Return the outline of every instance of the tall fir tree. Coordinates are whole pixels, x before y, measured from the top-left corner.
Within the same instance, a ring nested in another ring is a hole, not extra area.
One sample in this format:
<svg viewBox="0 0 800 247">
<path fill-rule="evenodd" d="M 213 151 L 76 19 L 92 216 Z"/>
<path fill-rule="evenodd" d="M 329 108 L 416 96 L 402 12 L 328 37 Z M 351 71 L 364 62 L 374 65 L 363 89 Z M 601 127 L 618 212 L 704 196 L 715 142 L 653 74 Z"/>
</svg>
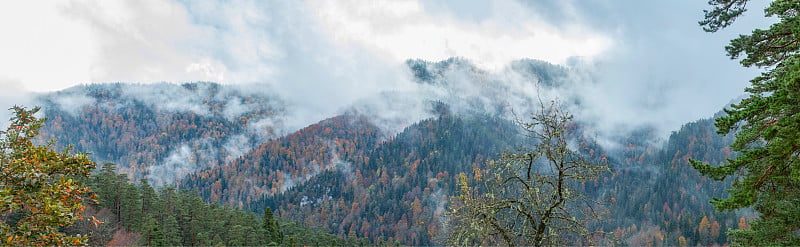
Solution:
<svg viewBox="0 0 800 247">
<path fill-rule="evenodd" d="M 120 217 L 127 231 L 137 231 L 141 229 L 143 216 L 142 214 L 141 195 L 138 188 L 134 185 L 130 183 L 122 183 L 122 204 Z M 121 175 L 120 179 L 127 182 L 127 177 Z"/>
<path fill-rule="evenodd" d="M 731 210 L 752 207 L 761 215 L 753 221 L 750 229 L 729 230 L 728 234 L 734 243 L 759 246 L 776 245 L 800 246 L 800 115 L 800 57 L 797 52 L 800 47 L 800 0 L 774 0 L 765 10 L 766 17 L 774 17 L 777 21 L 767 29 L 754 29 L 750 35 L 742 35 L 732 40 L 726 48 L 729 58 L 736 59 L 742 58 L 741 64 L 746 67 L 757 66 L 768 70 L 750 81 L 751 85 L 745 90 L 750 96 L 724 111 L 728 114 L 716 120 L 719 135 L 738 131 L 731 149 L 741 153 L 737 158 L 716 166 L 694 160 L 690 161 L 693 167 L 704 175 L 717 180 L 722 180 L 730 176 L 736 176 L 727 198 L 715 198 L 711 202 L 718 210 Z M 710 0 L 711 10 L 705 12 L 705 19 L 699 22 L 707 32 L 715 32 L 730 25 L 745 12 L 748 0 Z"/>
<path fill-rule="evenodd" d="M 151 215 L 147 215 L 144 220 L 143 227 L 139 241 L 139 245 L 144 246 L 166 246 L 166 241 L 160 227 L 158 221 L 154 219 Z"/>
<path fill-rule="evenodd" d="M 171 215 L 167 217 L 162 225 L 162 229 L 166 245 L 171 246 L 177 246 L 182 245 L 182 238 L 177 220 L 174 216 Z"/>
<path fill-rule="evenodd" d="M 262 228 L 264 232 L 266 241 L 268 245 L 274 244 L 277 245 L 281 245 L 283 236 L 274 218 L 274 215 L 271 208 L 267 207 L 263 215 Z"/>
</svg>

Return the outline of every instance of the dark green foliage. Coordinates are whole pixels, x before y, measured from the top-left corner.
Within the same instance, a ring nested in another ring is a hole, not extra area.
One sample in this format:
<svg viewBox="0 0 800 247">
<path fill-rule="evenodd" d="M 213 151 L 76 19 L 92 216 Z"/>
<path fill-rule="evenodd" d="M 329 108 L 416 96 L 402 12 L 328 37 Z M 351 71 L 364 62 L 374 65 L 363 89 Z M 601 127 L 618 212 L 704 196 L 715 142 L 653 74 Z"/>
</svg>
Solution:
<svg viewBox="0 0 800 247">
<path fill-rule="evenodd" d="M 157 192 L 143 180 L 139 187 L 127 181 L 127 177 L 113 171 L 114 164 L 108 163 L 103 166 L 103 172 L 93 175 L 91 179 L 91 187 L 97 190 L 98 204 L 92 206 L 98 208 L 109 208 L 122 213 L 117 217 L 110 217 L 104 224 L 121 226 L 119 230 L 125 229 L 138 234 L 137 245 L 162 246 L 205 246 L 210 245 L 249 246 L 282 245 L 292 238 L 295 244 L 309 245 L 319 243 L 334 245 L 343 243 L 334 236 L 273 219 L 271 212 L 262 218 L 253 213 L 230 209 L 216 204 L 207 204 L 194 194 L 187 191 L 176 192 L 173 188 L 162 188 Z M 89 231 L 93 234 L 113 234 L 109 232 Z M 127 188 L 119 192 L 113 188 Z M 117 198 L 124 198 L 116 205 Z M 107 236 L 113 242 L 118 241 Z"/>
<path fill-rule="evenodd" d="M 720 210 L 732 210 L 751 207 L 760 213 L 760 218 L 752 223 L 752 229 L 737 230 L 730 233 L 735 243 L 747 245 L 800 245 L 800 172 L 800 110 L 800 14 L 800 0 L 775 0 L 765 9 L 766 17 L 777 17 L 778 21 L 765 30 L 755 28 L 750 35 L 743 35 L 731 41 L 726 50 L 732 59 L 737 59 L 744 55 L 740 63 L 747 67 L 751 66 L 766 67 L 768 71 L 753 79 L 746 91 L 751 95 L 726 111 L 727 115 L 717 119 L 716 125 L 720 134 L 736 132 L 736 139 L 730 147 L 741 155 L 716 167 L 701 161 L 692 161 L 692 166 L 704 175 L 716 180 L 734 177 L 729 197 L 712 199 L 711 203 Z M 747 0 L 716 0 L 709 2 L 715 9 L 706 12 L 705 20 L 699 22 L 708 31 L 713 32 L 728 26 L 743 13 Z"/>
<path fill-rule="evenodd" d="M 744 13 L 746 5 L 749 0 L 710 0 L 709 4 L 715 7 L 711 10 L 704 10 L 705 15 L 705 19 L 699 22 L 703 29 L 709 32 L 715 32 L 730 25 L 740 16 Z"/>
<path fill-rule="evenodd" d="M 163 246 L 167 243 L 165 239 L 158 222 L 154 219 L 152 215 L 147 215 L 144 221 L 143 228 L 141 232 L 140 230 L 141 236 L 139 240 L 139 244 L 143 246 Z"/>
<path fill-rule="evenodd" d="M 267 207 L 263 215 L 262 224 L 262 230 L 265 235 L 264 238 L 267 239 L 267 242 L 276 245 L 281 245 L 283 237 L 274 218 L 273 212 L 272 212 L 271 208 Z"/>
</svg>

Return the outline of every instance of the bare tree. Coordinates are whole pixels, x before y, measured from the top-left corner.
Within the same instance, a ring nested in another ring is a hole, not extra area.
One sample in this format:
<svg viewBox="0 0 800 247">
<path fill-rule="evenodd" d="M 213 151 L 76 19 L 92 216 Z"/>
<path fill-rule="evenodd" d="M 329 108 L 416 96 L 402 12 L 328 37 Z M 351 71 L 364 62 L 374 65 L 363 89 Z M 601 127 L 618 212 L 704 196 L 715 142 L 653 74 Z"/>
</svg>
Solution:
<svg viewBox="0 0 800 247">
<path fill-rule="evenodd" d="M 569 147 L 578 145 L 568 137 L 568 129 L 572 123 L 572 116 L 567 112 L 560 110 L 557 100 L 546 104 L 540 100 L 540 109 L 532 114 L 529 122 L 517 121 L 533 144 L 531 148 L 519 148 L 514 153 L 507 152 L 499 159 L 488 162 L 486 168 L 474 170 L 470 180 L 466 174 L 460 174 L 459 183 L 460 188 L 459 193 L 449 214 L 450 218 L 449 242 L 455 245 L 498 244 L 536 246 L 562 245 L 583 240 L 592 243 L 592 237 L 600 233 L 589 230 L 586 225 L 590 220 L 599 219 L 600 204 L 583 194 L 577 187 L 580 183 L 596 179 L 609 170 L 605 158 L 589 157 Z"/>
</svg>

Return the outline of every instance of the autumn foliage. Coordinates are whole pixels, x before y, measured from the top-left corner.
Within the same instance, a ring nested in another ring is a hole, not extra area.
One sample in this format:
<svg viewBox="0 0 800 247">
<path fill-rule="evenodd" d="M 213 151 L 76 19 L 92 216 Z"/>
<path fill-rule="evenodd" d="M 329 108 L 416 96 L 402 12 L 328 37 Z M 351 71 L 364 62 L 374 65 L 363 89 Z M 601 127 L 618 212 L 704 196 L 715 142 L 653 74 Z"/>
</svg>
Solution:
<svg viewBox="0 0 800 247">
<path fill-rule="evenodd" d="M 23 246 L 64 246 L 85 245 L 86 236 L 68 236 L 58 230 L 82 219 L 81 213 L 85 208 L 82 203 L 89 193 L 89 188 L 82 183 L 83 179 L 89 176 L 94 166 L 85 153 L 72 153 L 68 147 L 64 152 L 56 152 L 51 149 L 51 143 L 46 145 L 34 145 L 31 140 L 38 135 L 44 120 L 35 116 L 39 108 L 29 110 L 21 107 L 13 107 L 15 115 L 11 120 L 9 128 L 5 131 L 0 132 L 0 195 L 0 238 L 2 245 Z"/>
</svg>

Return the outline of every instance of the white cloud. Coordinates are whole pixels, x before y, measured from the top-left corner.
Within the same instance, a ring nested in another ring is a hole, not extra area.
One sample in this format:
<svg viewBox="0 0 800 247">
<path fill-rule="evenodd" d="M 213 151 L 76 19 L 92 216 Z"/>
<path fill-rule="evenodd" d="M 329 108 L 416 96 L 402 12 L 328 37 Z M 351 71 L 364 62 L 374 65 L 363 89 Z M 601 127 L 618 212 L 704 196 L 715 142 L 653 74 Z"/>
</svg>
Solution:
<svg viewBox="0 0 800 247">
<path fill-rule="evenodd" d="M 29 93 L 25 91 L 22 84 L 17 80 L 4 78 L 0 76 L 0 99 L 0 130 L 5 130 L 10 125 L 9 121 L 13 114 L 9 109 L 15 105 L 26 106 L 30 98 Z"/>
<path fill-rule="evenodd" d="M 169 0 L 121 1 L 98 1 L 89 0 L 68 3 L 61 7 L 64 16 L 74 19 L 91 28 L 91 37 L 98 43 L 94 48 L 98 54 L 91 59 L 90 82 L 126 81 L 130 82 L 189 81 L 224 81 L 227 69 L 223 64 L 210 57 L 203 41 L 212 38 L 214 33 L 207 28 L 193 25 L 191 18 L 184 5 Z"/>
<path fill-rule="evenodd" d="M 3 37 L 0 41 L 0 68 L 3 68 L 0 76 L 20 82 L 25 90 L 44 91 L 64 88 L 72 84 L 88 81 L 91 64 L 91 57 L 97 52 L 94 48 L 98 45 L 91 39 L 86 38 L 91 35 L 90 28 L 62 15 L 57 5 L 58 1 L 5 1 L 0 4 L 0 29 Z"/>
<path fill-rule="evenodd" d="M 569 57 L 578 56 L 592 57 L 604 51 L 613 43 L 611 39 L 581 26 L 571 26 L 566 29 L 558 29 L 539 18 L 527 8 L 514 1 L 502 0 L 492 2 L 490 6 L 491 16 L 479 22 L 466 22 L 445 14 L 430 13 L 420 2 L 412 1 L 371 2 L 355 1 L 308 1 L 313 13 L 330 37 L 339 44 L 353 44 L 364 47 L 371 52 L 382 55 L 395 61 L 402 61 L 409 58 L 420 58 L 428 60 L 442 60 L 451 57 L 464 57 L 474 61 L 480 65 L 492 69 L 500 69 L 513 60 L 524 58 L 535 58 L 553 63 L 564 64 Z"/>
<path fill-rule="evenodd" d="M 0 2 L 0 30 L 4 31 L 0 46 L 0 79 L 17 82 L 24 90 L 41 91 L 57 90 L 81 83 L 121 81 L 147 83 L 155 82 L 214 81 L 225 83 L 263 83 L 273 93 L 285 98 L 290 115 L 284 122 L 289 129 L 296 129 L 338 113 L 360 99 L 379 97 L 385 92 L 396 92 L 397 97 L 423 92 L 438 96 L 447 94 L 422 88 L 409 81 L 409 74 L 401 62 L 410 57 L 436 61 L 455 56 L 464 57 L 499 74 L 510 61 L 521 58 L 533 58 L 564 65 L 570 57 L 579 56 L 598 64 L 592 74 L 595 83 L 576 89 L 575 94 L 586 95 L 587 116 L 596 118 L 608 130 L 619 124 L 666 123 L 667 129 L 677 128 L 681 123 L 709 115 L 737 94 L 755 72 L 743 70 L 724 56 L 723 46 L 731 36 L 750 30 L 752 25 L 721 34 L 703 34 L 696 22 L 706 4 L 687 0 L 671 2 L 623 1 L 537 1 L 527 2 L 511 0 L 485 1 L 309 1 L 205 0 L 181 2 L 170 0 L 115 1 L 81 0 L 67 2 L 46 0 Z M 393 107 L 400 113 L 424 112 L 417 101 L 403 100 L 410 103 L 398 107 L 391 102 L 360 106 L 363 112 L 378 112 Z M 387 125 L 401 123 L 395 115 L 384 118 Z M 757 6 L 747 14 L 762 20 Z M 0 94 L 15 91 L 3 86 Z M 407 106 L 418 110 L 401 112 Z M 737 25 L 748 23 L 744 17 Z"/>
<path fill-rule="evenodd" d="M 491 68 L 500 68 L 513 59 L 531 57 L 562 64 L 569 56 L 591 56 L 603 51 L 611 44 L 610 39 L 577 26 L 566 31 L 547 24 L 526 8 L 511 0 L 496 1 L 489 5 L 490 16 L 479 22 L 466 22 L 447 12 L 437 11 L 416 1 L 350 2 L 314 1 L 291 3 L 264 2 L 243 0 L 230 2 L 210 1 L 177 2 L 168 0 L 116 1 L 83 0 L 66 2 L 46 1 L 4 3 L 0 11 L 0 28 L 6 32 L 0 50 L 4 57 L 0 61 L 0 65 L 6 69 L 0 75 L 21 81 L 27 89 L 35 91 L 51 91 L 82 83 L 122 81 L 136 82 L 185 81 L 252 82 L 285 79 L 286 67 L 296 65 L 299 59 L 308 59 L 313 64 L 334 67 L 350 64 L 357 67 L 375 62 L 365 61 L 364 56 L 384 60 L 383 63 L 397 63 L 409 58 L 439 60 L 454 56 L 465 57 Z M 333 73 L 349 73 L 348 68 L 344 67 Z"/>
</svg>

